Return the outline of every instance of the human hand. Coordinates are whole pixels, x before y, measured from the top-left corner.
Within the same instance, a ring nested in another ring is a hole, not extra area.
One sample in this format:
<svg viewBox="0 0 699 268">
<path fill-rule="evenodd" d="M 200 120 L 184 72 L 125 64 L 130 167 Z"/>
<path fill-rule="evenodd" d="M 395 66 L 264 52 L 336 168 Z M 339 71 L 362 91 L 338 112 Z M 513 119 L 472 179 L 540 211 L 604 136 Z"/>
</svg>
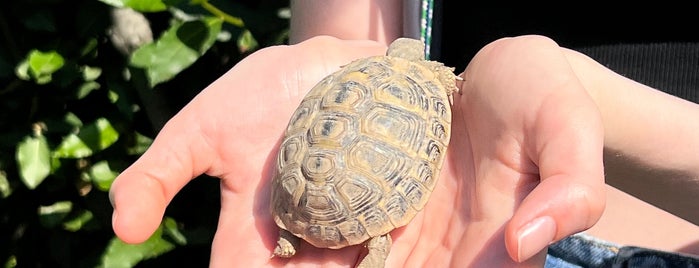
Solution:
<svg viewBox="0 0 699 268">
<path fill-rule="evenodd" d="M 296 256 L 288 260 L 270 257 L 279 232 L 269 213 L 269 182 L 272 176 L 278 144 L 289 117 L 307 90 L 327 74 L 356 58 L 384 53 L 385 47 L 363 42 L 349 42 L 323 37 L 313 39 L 296 46 L 269 48 L 251 55 L 201 93 L 165 126 L 148 151 L 135 163 L 121 174 L 112 186 L 112 201 L 115 207 L 113 223 L 116 234 L 127 243 L 144 241 L 157 228 L 167 204 L 188 181 L 202 173 L 221 178 L 221 210 L 218 229 L 212 246 L 211 267 L 304 265 L 353 266 L 363 251 L 359 246 L 336 250 L 314 248 L 304 243 Z M 478 108 L 495 108 L 474 104 L 479 94 L 464 92 L 455 102 L 452 139 L 440 180 L 424 210 L 407 226 L 393 232 L 394 243 L 387 261 L 387 267 L 422 266 L 516 265 L 508 256 L 504 243 L 505 225 L 515 209 L 538 180 L 532 165 L 520 165 L 530 169 L 514 169 L 510 166 L 488 166 L 504 160 L 494 153 L 511 153 L 528 148 L 529 143 L 511 143 L 493 147 L 500 140 L 484 135 L 490 133 L 512 134 L 518 131 L 501 123 L 477 131 L 472 128 L 482 125 L 488 126 L 488 119 L 512 116 L 504 113 L 475 118 L 488 110 L 478 112 Z M 528 197 L 509 226 L 552 211 L 559 212 L 557 205 L 541 208 Z M 580 229 L 580 224 L 566 225 L 567 221 L 555 216 L 559 227 L 556 239 L 574 229 Z M 544 256 L 540 254 L 521 265 L 541 265 Z M 558 173 L 563 184 L 570 182 L 564 173 Z M 583 146 L 576 142 L 574 133 L 570 146 Z M 586 208 L 575 205 L 570 213 Z M 582 163 L 572 162 L 565 165 L 574 167 Z M 463 90 L 470 90 L 468 79 Z M 495 148 L 511 152 L 486 150 Z M 572 201 L 567 200 L 561 205 L 570 205 Z M 573 196 L 572 202 L 577 201 L 580 196 Z M 547 205 L 550 200 L 538 200 Z"/>
<path fill-rule="evenodd" d="M 483 48 L 473 59 L 462 76 L 464 80 L 460 105 L 470 147 L 474 161 L 472 171 L 476 180 L 469 183 L 482 185 L 474 188 L 472 206 L 481 209 L 473 212 L 476 219 L 488 221 L 495 218 L 504 223 L 504 240 L 511 257 L 517 260 L 527 259 L 549 243 L 590 227 L 600 218 L 605 206 L 603 155 L 603 126 L 599 110 L 571 68 L 561 48 L 550 39 L 540 36 L 522 36 L 498 40 Z"/>
</svg>

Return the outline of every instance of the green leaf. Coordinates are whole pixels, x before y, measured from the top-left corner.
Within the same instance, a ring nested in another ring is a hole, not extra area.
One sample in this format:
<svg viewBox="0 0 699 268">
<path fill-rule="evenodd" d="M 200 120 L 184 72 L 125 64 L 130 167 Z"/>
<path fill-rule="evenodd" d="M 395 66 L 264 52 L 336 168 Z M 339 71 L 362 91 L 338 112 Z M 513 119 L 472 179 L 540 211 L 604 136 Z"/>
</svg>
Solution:
<svg viewBox="0 0 699 268">
<path fill-rule="evenodd" d="M 98 189 L 104 191 L 108 191 L 112 183 L 119 173 L 114 171 L 110 167 L 108 161 L 100 161 L 91 166 L 89 173 L 91 181 L 96 185 Z"/>
<path fill-rule="evenodd" d="M 41 84 L 45 84 L 51 81 L 51 75 L 58 70 L 62 68 L 65 62 L 64 58 L 60 54 L 55 51 L 44 52 L 37 50 L 32 50 L 29 54 L 28 58 L 29 70 L 30 74 L 35 78 L 37 83 Z"/>
<path fill-rule="evenodd" d="M 62 167 L 62 163 L 58 157 L 52 156 L 51 159 L 51 174 L 53 174 Z"/>
<path fill-rule="evenodd" d="M 92 149 L 75 134 L 69 134 L 68 136 L 64 137 L 61 143 L 58 147 L 54 152 L 54 157 L 61 158 L 83 158 L 92 155 L 93 152 Z"/>
<path fill-rule="evenodd" d="M 93 215 L 91 211 L 85 210 L 73 218 L 64 222 L 63 225 L 64 229 L 74 232 L 78 231 L 83 228 L 86 224 L 92 220 L 94 216 Z"/>
<path fill-rule="evenodd" d="M 83 57 L 90 55 L 96 56 L 95 55 L 98 50 L 99 42 L 96 38 L 90 38 L 81 49 L 80 52 L 80 56 Z"/>
<path fill-rule="evenodd" d="M 66 216 L 71 212 L 73 206 L 72 202 L 68 201 L 60 201 L 48 206 L 40 206 L 38 211 L 39 217 L 40 222 L 44 227 L 51 228 L 56 226 L 61 223 Z"/>
<path fill-rule="evenodd" d="M 52 80 L 52 76 L 50 75 L 46 75 L 44 76 L 36 77 L 35 80 L 36 83 L 40 85 L 42 85 L 50 83 Z"/>
<path fill-rule="evenodd" d="M 78 87 L 76 99 L 82 99 L 86 97 L 91 92 L 100 88 L 102 86 L 98 83 L 93 81 L 89 81 L 82 84 Z"/>
<path fill-rule="evenodd" d="M 96 152 L 106 149 L 119 139 L 119 133 L 113 128 L 108 120 L 104 118 L 99 118 L 93 123 L 83 127 L 78 134 L 71 134 L 65 137 L 54 153 L 54 157 L 63 158 L 81 158 L 89 156 Z"/>
<path fill-rule="evenodd" d="M 38 84 L 46 84 L 52 81 L 52 75 L 63 67 L 65 63 L 65 61 L 61 55 L 54 51 L 47 52 L 43 52 L 36 50 L 32 50 L 25 59 L 19 62 L 15 69 L 15 75 L 19 78 L 26 81 L 34 80 Z"/>
<path fill-rule="evenodd" d="M 29 73 L 29 64 L 27 60 L 23 60 L 23 61 L 19 63 L 15 69 L 15 75 L 19 78 L 23 80 L 27 81 L 31 80 L 31 76 Z"/>
<path fill-rule="evenodd" d="M 102 69 L 98 67 L 84 66 L 81 69 L 81 70 L 83 74 L 83 79 L 86 81 L 93 81 L 97 79 L 102 73 Z"/>
<path fill-rule="evenodd" d="M 67 112 L 64 118 L 64 122 L 65 122 L 73 127 L 78 128 L 82 126 L 83 124 L 81 120 L 73 113 L 71 112 Z"/>
<path fill-rule="evenodd" d="M 99 1 L 118 8 L 128 7 L 141 12 L 156 12 L 163 11 L 167 10 L 168 5 L 165 3 L 168 1 L 154 0 L 99 0 Z"/>
<path fill-rule="evenodd" d="M 108 268 L 130 267 L 129 268 L 134 266 L 143 260 L 156 257 L 174 249 L 175 245 L 161 237 L 163 233 L 163 228 L 161 225 L 148 240 L 140 244 L 127 244 L 115 237 L 109 243 L 101 259 L 101 264 L 97 267 L 110 267 Z"/>
<path fill-rule="evenodd" d="M 245 30 L 239 37 L 237 41 L 237 44 L 240 52 L 243 53 L 256 49 L 258 47 L 258 43 L 252 35 L 252 34 L 249 30 Z"/>
<path fill-rule="evenodd" d="M 108 93 L 108 99 L 109 99 L 111 103 L 116 103 L 119 99 L 119 94 L 112 90 L 109 90 Z"/>
<path fill-rule="evenodd" d="M 124 5 L 133 9 L 137 11 L 144 12 L 158 12 L 167 10 L 167 5 L 160 0 L 122 0 Z"/>
<path fill-rule="evenodd" d="M 4 171 L 0 170 L 0 195 L 2 198 L 6 198 L 10 196 L 12 193 L 12 187 L 11 187 L 6 175 Z"/>
<path fill-rule="evenodd" d="M 179 230 L 177 222 L 173 219 L 168 217 L 163 220 L 162 224 L 164 233 L 169 237 L 173 239 L 177 244 L 181 245 L 185 245 L 187 244 L 187 240 L 185 236 Z"/>
<path fill-rule="evenodd" d="M 49 147 L 45 137 L 40 135 L 38 136 L 28 136 L 17 145 L 16 154 L 16 162 L 17 160 L 21 181 L 30 189 L 34 189 L 50 174 L 51 166 Z"/>
<path fill-rule="evenodd" d="M 134 137 L 135 141 L 134 145 L 128 148 L 127 149 L 127 153 L 130 155 L 140 155 L 144 153 L 149 147 L 152 143 L 153 139 L 150 138 L 137 132 L 134 132 Z"/>
<path fill-rule="evenodd" d="M 97 140 L 93 143 L 95 143 L 97 149 L 102 150 L 107 148 L 119 139 L 119 134 L 112 126 L 110 122 L 105 118 L 98 118 L 94 124 L 87 127 L 95 129 L 89 129 L 86 133 L 94 133 Z M 85 139 L 86 138 L 92 138 L 86 135 Z"/>
<path fill-rule="evenodd" d="M 4 268 L 12 268 L 17 267 L 17 259 L 15 255 L 10 255 L 12 256 L 9 256 L 4 265 Z"/>
<path fill-rule="evenodd" d="M 210 48 L 216 40 L 216 37 L 220 31 L 223 21 L 218 18 L 209 17 L 204 19 L 189 21 L 173 25 L 157 40 L 153 43 L 145 45 L 136 50 L 132 55 L 130 61 L 131 66 L 144 69 L 151 87 L 171 79 L 192 64 Z"/>
</svg>

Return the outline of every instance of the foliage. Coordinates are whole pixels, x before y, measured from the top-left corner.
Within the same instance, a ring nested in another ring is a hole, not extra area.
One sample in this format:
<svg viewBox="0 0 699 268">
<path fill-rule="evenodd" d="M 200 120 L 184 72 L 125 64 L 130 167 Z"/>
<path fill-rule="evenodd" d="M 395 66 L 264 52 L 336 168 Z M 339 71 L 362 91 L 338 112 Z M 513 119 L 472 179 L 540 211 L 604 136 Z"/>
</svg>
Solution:
<svg viewBox="0 0 699 268">
<path fill-rule="evenodd" d="M 286 41 L 288 22 L 283 16 L 289 1 L 125 0 L 33 0 L 0 2 L 0 261 L 6 267 L 116 267 L 207 266 L 211 241 L 215 230 L 219 206 L 218 181 L 210 178 L 197 178 L 173 201 L 160 228 L 147 242 L 137 245 L 125 244 L 115 237 L 111 228 L 111 208 L 108 193 L 111 184 L 118 174 L 143 153 L 164 123 L 196 94 L 245 56 L 261 47 L 280 44 Z"/>
</svg>

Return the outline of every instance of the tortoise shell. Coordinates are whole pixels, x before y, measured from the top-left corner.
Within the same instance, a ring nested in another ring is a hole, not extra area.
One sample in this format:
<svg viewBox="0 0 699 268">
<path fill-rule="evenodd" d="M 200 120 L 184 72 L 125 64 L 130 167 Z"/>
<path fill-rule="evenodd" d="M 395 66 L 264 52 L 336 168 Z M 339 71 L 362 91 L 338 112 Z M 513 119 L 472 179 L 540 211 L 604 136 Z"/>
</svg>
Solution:
<svg viewBox="0 0 699 268">
<path fill-rule="evenodd" d="M 386 234 L 395 228 L 405 225 L 424 207 L 438 179 L 449 141 L 451 124 L 450 95 L 455 89 L 453 69 L 436 62 L 424 60 L 424 45 L 410 38 L 407 43 L 393 42 L 386 56 L 375 56 L 353 61 L 322 80 L 308 92 L 291 118 L 279 150 L 276 173 L 272 182 L 271 208 L 274 220 L 278 226 L 319 248 L 338 248 L 361 243 L 371 238 Z"/>
</svg>

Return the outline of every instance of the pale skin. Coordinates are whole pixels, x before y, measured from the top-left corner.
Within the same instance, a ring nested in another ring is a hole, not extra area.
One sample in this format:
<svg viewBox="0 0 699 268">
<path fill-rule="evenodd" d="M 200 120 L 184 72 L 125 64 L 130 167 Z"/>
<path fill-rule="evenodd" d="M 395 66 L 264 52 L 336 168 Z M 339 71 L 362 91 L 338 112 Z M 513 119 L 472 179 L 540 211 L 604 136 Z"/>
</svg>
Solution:
<svg viewBox="0 0 699 268">
<path fill-rule="evenodd" d="M 699 148 L 699 126 L 687 121 L 659 120 L 667 133 L 629 132 L 634 128 L 656 127 L 651 113 L 634 119 L 616 109 L 635 114 L 650 106 L 690 118 L 698 118 L 699 107 L 656 92 L 613 73 L 582 55 L 560 47 L 552 40 L 539 36 L 526 36 L 496 41 L 477 54 L 462 75 L 464 82 L 459 85 L 463 95 L 454 95 L 452 140 L 439 183 L 425 209 L 407 226 L 392 232 L 393 244 L 386 263 L 387 267 L 465 267 L 541 266 L 548 243 L 593 226 L 603 214 L 608 190 L 604 183 L 603 148 L 611 148 L 663 170 L 679 170 L 693 178 L 699 178 L 698 156 L 688 149 L 673 150 L 673 161 L 654 161 L 665 157 L 668 144 L 676 142 L 678 132 L 685 148 Z M 221 215 L 212 247 L 211 267 L 311 266 L 346 267 L 355 265 L 363 249 L 358 246 L 338 250 L 318 249 L 302 243 L 297 255 L 288 260 L 270 257 L 279 232 L 269 213 L 269 183 L 279 141 L 290 115 L 306 91 L 324 76 L 355 58 L 386 53 L 384 44 L 367 41 L 344 41 L 328 37 L 319 37 L 294 45 L 264 49 L 248 57 L 203 91 L 168 122 L 145 154 L 119 176 L 112 186 L 111 195 L 115 209 L 113 223 L 115 231 L 122 240 L 131 243 L 143 242 L 158 226 L 168 203 L 181 188 L 193 178 L 203 173 L 221 178 Z M 679 222 L 675 226 L 686 231 L 685 237 L 698 233 L 695 225 Z M 628 139 L 637 139 L 643 146 L 636 146 Z M 636 99 L 632 106 L 625 102 L 629 97 Z M 607 90 L 610 83 L 620 90 Z"/>
<path fill-rule="evenodd" d="M 211 265 L 215 267 L 282 265 L 300 266 L 321 264 L 325 267 L 346 267 L 354 265 L 363 251 L 362 247 L 352 247 L 338 250 L 316 249 L 303 242 L 297 255 L 290 259 L 270 258 L 278 232 L 269 212 L 269 182 L 279 140 L 290 115 L 306 91 L 325 75 L 354 58 L 385 53 L 385 46 L 368 42 L 344 41 L 323 37 L 293 46 L 266 49 L 247 58 L 201 93 L 166 125 L 147 152 L 133 165 L 123 172 L 113 184 L 112 196 L 115 206 L 114 227 L 118 236 L 127 242 L 139 242 L 147 238 L 158 225 L 165 207 L 177 191 L 195 176 L 202 173 L 221 178 L 222 205 L 218 229 L 213 243 Z M 455 99 L 453 133 L 452 140 L 439 183 L 425 209 L 407 226 L 392 233 L 393 245 L 387 260 L 387 267 L 422 266 L 442 267 L 451 264 L 456 266 L 481 265 L 511 266 L 517 263 L 508 257 L 504 244 L 504 226 L 536 178 L 495 162 L 486 162 L 495 166 L 480 167 L 483 159 L 497 159 L 496 150 L 474 150 L 468 137 L 477 133 L 467 133 L 464 107 L 470 107 L 464 94 Z M 534 257 L 518 265 L 538 266 L 544 255 L 535 250 Z M 592 191 L 585 184 L 575 188 L 583 192 Z M 600 127 L 595 129 L 601 153 Z M 251 85 L 249 78 L 260 82 Z M 597 168 L 601 176 L 601 161 Z M 590 213 L 584 210 L 583 218 Z M 260 74 L 259 69 L 268 70 Z"/>
<path fill-rule="evenodd" d="M 596 104 L 579 83 L 564 51 L 549 40 L 541 37 L 522 37 L 498 42 L 487 48 L 467 68 L 461 89 L 464 94 L 455 96 L 452 140 L 440 181 L 425 209 L 407 226 L 392 233 L 394 242 L 387 260 L 388 267 L 418 266 L 540 266 L 547 243 L 592 226 L 603 212 L 605 192 L 601 160 L 604 124 Z M 269 213 L 269 181 L 279 139 L 290 115 L 306 91 L 325 75 L 354 58 L 384 54 L 385 46 L 363 41 L 344 41 L 322 36 L 298 45 L 269 48 L 253 54 L 203 91 L 165 126 L 147 152 L 115 180 L 111 193 L 115 211 L 113 224 L 116 234 L 127 243 L 144 241 L 158 226 L 168 202 L 191 179 L 202 173 L 221 178 L 222 203 L 219 226 L 212 247 L 211 267 L 285 265 L 300 266 L 321 264 L 325 267 L 345 267 L 354 265 L 362 252 L 361 246 L 338 250 L 316 249 L 303 242 L 296 257 L 286 260 L 270 257 L 279 232 Z M 514 101 L 506 96 L 523 86 L 544 91 L 537 94 L 525 94 Z M 529 81 L 528 76 L 548 73 L 560 79 L 558 84 L 543 80 Z M 514 68 L 489 68 L 500 61 L 490 53 L 510 57 L 507 63 Z M 521 228 L 531 226 L 527 233 L 535 235 L 523 238 Z M 521 83 L 489 84 L 493 81 L 519 81 Z M 518 62 L 530 68 L 518 68 Z M 261 83 L 249 84 L 251 78 Z M 532 225 L 526 224 L 542 217 Z"/>
<path fill-rule="evenodd" d="M 291 1 L 291 9 L 292 17 L 290 23 L 290 43 L 294 44 L 318 35 L 329 35 L 350 40 L 373 40 L 386 45 L 402 35 L 402 0 L 386 0 L 382 1 L 368 0 L 351 1 L 333 0 L 326 1 L 311 0 L 309 1 Z"/>
<path fill-rule="evenodd" d="M 585 89 L 597 104 L 604 119 L 605 137 L 605 162 L 608 185 L 606 191 L 610 201 L 602 218 L 588 233 L 622 244 L 634 245 L 688 253 L 699 253 L 699 213 L 699 202 L 690 202 L 699 191 L 699 165 L 698 144 L 699 120 L 688 120 L 696 116 L 696 105 L 621 77 L 588 58 L 573 51 L 562 49 Z M 363 0 L 350 3 L 339 0 L 309 1 L 292 1 L 291 41 L 296 42 L 318 35 L 330 35 L 343 39 L 371 39 L 385 44 L 401 36 L 402 16 L 394 11 L 402 9 L 402 1 L 394 0 L 385 1 Z M 325 18 L 324 23 L 318 23 L 315 16 L 321 12 Z M 646 201 L 641 200 L 617 189 L 627 191 Z M 507 57 L 495 60 L 507 61 Z M 626 224 L 633 219 L 634 225 Z M 657 208 L 652 205 L 660 206 L 663 210 Z"/>
</svg>

